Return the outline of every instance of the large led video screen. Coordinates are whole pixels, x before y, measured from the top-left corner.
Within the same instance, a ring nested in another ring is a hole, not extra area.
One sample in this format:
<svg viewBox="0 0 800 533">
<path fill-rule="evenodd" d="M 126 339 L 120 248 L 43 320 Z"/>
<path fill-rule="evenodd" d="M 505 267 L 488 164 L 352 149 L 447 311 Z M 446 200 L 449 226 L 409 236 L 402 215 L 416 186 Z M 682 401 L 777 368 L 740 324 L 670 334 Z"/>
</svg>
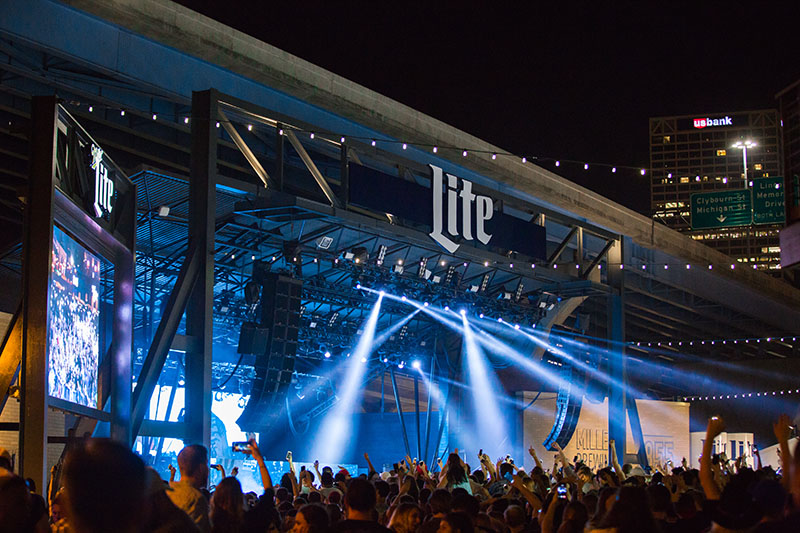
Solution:
<svg viewBox="0 0 800 533">
<path fill-rule="evenodd" d="M 91 408 L 97 408 L 97 383 L 100 347 L 100 311 L 101 259 L 89 251 L 59 228 L 54 226 L 48 297 L 48 394 L 56 398 Z"/>
</svg>

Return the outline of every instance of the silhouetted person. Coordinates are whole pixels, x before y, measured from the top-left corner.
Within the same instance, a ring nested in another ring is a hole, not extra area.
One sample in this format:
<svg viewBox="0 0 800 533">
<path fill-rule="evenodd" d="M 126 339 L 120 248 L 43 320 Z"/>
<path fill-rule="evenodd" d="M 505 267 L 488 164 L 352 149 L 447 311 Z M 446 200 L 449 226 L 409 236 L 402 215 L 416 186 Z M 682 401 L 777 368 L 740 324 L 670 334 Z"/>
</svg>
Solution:
<svg viewBox="0 0 800 533">
<path fill-rule="evenodd" d="M 63 481 L 66 497 L 66 513 L 71 529 L 82 533 L 107 532 L 139 532 L 146 521 L 145 465 L 142 460 L 127 447 L 119 443 L 104 439 L 87 440 L 85 445 L 71 450 L 64 461 Z"/>
</svg>

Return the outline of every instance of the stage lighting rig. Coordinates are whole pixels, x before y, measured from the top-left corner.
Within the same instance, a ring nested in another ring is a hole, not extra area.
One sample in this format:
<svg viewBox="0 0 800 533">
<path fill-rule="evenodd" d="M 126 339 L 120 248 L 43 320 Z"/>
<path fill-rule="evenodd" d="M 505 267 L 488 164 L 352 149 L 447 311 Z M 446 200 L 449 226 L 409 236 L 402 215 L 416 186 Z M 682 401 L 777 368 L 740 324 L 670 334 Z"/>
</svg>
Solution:
<svg viewBox="0 0 800 533">
<path fill-rule="evenodd" d="M 367 248 L 363 247 L 356 247 L 350 250 L 350 252 L 352 255 L 353 262 L 357 264 L 365 264 L 369 258 L 369 254 Z"/>
<path fill-rule="evenodd" d="M 328 327 L 333 327 L 339 317 L 339 313 L 338 312 L 334 312 L 328 321 Z"/>
<path fill-rule="evenodd" d="M 419 268 L 418 277 L 421 278 L 428 279 L 430 276 L 430 272 L 427 268 L 428 257 L 422 257 L 419 264 Z"/>
<path fill-rule="evenodd" d="M 450 285 L 453 283 L 456 271 L 456 267 L 455 265 L 451 265 L 447 267 L 447 269 L 445 277 L 445 284 Z M 455 280 L 456 285 L 458 281 L 457 277 Z"/>
<path fill-rule="evenodd" d="M 379 248 L 378 256 L 376 262 L 377 265 L 380 266 L 383 264 L 388 248 L 386 245 L 380 245 Z"/>
<path fill-rule="evenodd" d="M 515 292 L 514 299 L 517 302 L 519 302 L 521 297 L 524 290 L 524 284 L 522 280 L 520 280 L 518 284 Z"/>
</svg>

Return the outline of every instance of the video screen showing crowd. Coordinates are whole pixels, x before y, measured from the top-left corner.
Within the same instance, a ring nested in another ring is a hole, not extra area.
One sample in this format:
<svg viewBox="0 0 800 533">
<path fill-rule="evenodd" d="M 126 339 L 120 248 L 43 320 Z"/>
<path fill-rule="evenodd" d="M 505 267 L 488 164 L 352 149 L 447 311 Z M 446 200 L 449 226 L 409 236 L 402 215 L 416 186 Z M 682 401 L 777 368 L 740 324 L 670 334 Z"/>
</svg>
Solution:
<svg viewBox="0 0 800 533">
<path fill-rule="evenodd" d="M 48 297 L 48 392 L 50 396 L 91 408 L 97 408 L 97 377 L 99 358 L 100 313 L 99 298 L 101 260 L 56 226 L 54 230 Z"/>
</svg>

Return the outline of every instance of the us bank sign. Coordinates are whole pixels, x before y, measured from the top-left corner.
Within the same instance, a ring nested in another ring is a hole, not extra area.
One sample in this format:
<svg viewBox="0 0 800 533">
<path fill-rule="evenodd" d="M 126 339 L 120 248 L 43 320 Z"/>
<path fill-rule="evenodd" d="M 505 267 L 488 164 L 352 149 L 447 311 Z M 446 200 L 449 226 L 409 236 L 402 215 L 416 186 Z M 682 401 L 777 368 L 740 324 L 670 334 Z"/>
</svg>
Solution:
<svg viewBox="0 0 800 533">
<path fill-rule="evenodd" d="M 733 121 L 732 117 L 728 116 L 713 118 L 697 118 L 693 119 L 693 124 L 694 128 L 698 129 L 702 129 L 706 127 L 733 126 Z"/>
<path fill-rule="evenodd" d="M 433 210 L 432 232 L 428 235 L 450 253 L 454 253 L 461 246 L 451 240 L 448 236 L 456 237 L 460 236 L 467 241 L 477 240 L 487 246 L 493 236 L 486 231 L 486 222 L 492 218 L 494 213 L 492 197 L 477 195 L 472 192 L 472 182 L 446 173 L 447 183 L 446 190 L 443 191 L 444 177 L 442 169 L 433 165 L 429 165 L 432 170 L 432 204 Z M 447 236 L 443 232 L 446 224 L 447 229 Z M 473 236 L 473 219 L 475 232 Z M 459 228 L 459 218 L 461 223 Z"/>
</svg>

